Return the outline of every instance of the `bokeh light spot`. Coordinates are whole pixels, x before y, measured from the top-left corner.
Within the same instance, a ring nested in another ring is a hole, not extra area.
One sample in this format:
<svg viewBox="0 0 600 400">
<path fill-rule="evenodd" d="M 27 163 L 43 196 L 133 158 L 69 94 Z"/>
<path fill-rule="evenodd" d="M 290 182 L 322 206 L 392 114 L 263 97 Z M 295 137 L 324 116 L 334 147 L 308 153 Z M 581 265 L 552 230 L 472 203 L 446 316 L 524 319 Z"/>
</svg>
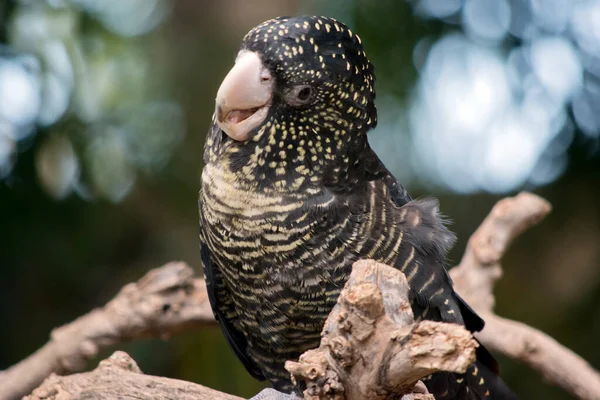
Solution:
<svg viewBox="0 0 600 400">
<path fill-rule="evenodd" d="M 36 166 L 41 182 L 48 193 L 57 199 L 65 198 L 73 189 L 76 185 L 78 181 L 80 169 L 79 162 L 72 145 L 68 137 L 56 135 L 45 141 L 37 155 L 36 160 Z"/>
<path fill-rule="evenodd" d="M 40 108 L 39 80 L 21 64 L 11 59 L 0 59 L 0 118 L 1 118 L 13 124 L 23 126 L 29 125 L 35 121 Z"/>
<path fill-rule="evenodd" d="M 428 17 L 441 18 L 447 17 L 456 13 L 460 10 L 462 4 L 462 0 L 422 0 L 417 3 L 416 8 L 419 13 Z"/>
<path fill-rule="evenodd" d="M 583 77 L 582 65 L 576 52 L 570 42 L 561 37 L 552 37 L 535 40 L 531 46 L 531 62 L 533 70 L 540 82 L 551 94 L 561 101 L 565 101 L 575 92 L 579 89 L 582 83 Z"/>
<path fill-rule="evenodd" d="M 487 40 L 498 41 L 504 38 L 508 31 L 510 25 L 511 15 L 511 10 L 506 0 L 467 0 L 463 8 L 463 24 L 468 32 L 474 36 Z"/>
</svg>

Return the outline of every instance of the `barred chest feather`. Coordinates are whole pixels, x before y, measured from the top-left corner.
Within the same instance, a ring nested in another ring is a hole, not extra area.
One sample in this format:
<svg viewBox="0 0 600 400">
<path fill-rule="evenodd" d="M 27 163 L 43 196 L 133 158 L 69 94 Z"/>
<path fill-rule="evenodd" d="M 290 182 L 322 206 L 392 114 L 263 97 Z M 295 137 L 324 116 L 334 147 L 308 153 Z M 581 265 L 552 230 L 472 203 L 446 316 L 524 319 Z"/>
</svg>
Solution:
<svg viewBox="0 0 600 400">
<path fill-rule="evenodd" d="M 398 219 L 398 208 L 391 204 L 386 186 L 377 181 L 368 184 L 363 194 L 351 196 L 335 195 L 324 189 L 313 188 L 297 192 L 274 192 L 268 193 L 251 188 L 240 182 L 236 175 L 220 165 L 208 163 L 204 169 L 202 176 L 202 192 L 201 217 L 205 226 L 206 240 L 229 284 L 243 287 L 249 283 L 268 286 L 265 290 L 297 286 L 308 291 L 314 285 L 331 286 L 332 280 L 331 273 L 346 276 L 340 269 L 349 267 L 355 258 L 379 258 L 381 262 L 394 263 L 403 241 L 402 224 Z"/>
<path fill-rule="evenodd" d="M 345 246 L 352 242 L 352 222 L 349 211 L 337 205 L 336 214 L 340 216 L 335 221 L 330 218 L 332 208 L 336 202 L 333 194 L 316 191 L 297 193 L 267 193 L 251 189 L 238 181 L 235 175 L 219 165 L 209 164 L 204 169 L 202 176 L 201 218 L 206 242 L 227 285 L 237 309 L 245 313 L 244 323 L 252 322 L 272 334 L 275 329 L 273 314 L 286 319 L 288 326 L 296 319 L 305 319 L 307 314 L 327 315 L 342 286 L 346 273 L 336 266 L 351 265 L 344 250 Z"/>
</svg>

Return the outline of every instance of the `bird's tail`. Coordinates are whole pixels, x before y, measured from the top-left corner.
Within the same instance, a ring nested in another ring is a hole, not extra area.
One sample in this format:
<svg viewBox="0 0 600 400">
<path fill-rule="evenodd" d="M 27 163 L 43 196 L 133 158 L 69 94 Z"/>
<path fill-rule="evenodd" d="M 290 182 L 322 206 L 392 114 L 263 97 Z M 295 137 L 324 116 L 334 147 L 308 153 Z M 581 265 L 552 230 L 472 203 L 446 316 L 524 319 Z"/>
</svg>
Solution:
<svg viewBox="0 0 600 400">
<path fill-rule="evenodd" d="M 497 374 L 480 361 L 479 360 L 474 363 L 478 370 L 478 375 L 482 378 L 485 383 L 486 388 L 489 392 L 489 400 L 519 400 L 519 398 L 504 382 Z"/>
<path fill-rule="evenodd" d="M 424 382 L 430 391 L 437 400 L 518 400 L 518 396 L 514 393 L 511 390 L 491 368 L 482 361 L 478 360 L 475 363 L 471 364 L 465 373 L 461 374 L 446 372 L 438 372 L 425 379 Z"/>
<path fill-rule="evenodd" d="M 481 382 L 485 382 L 486 387 L 489 392 L 489 399 L 494 400 L 518 400 L 518 396 L 507 386 L 499 376 L 500 370 L 500 366 L 492 354 L 480 343 L 476 350 L 476 361 L 473 365 L 477 370 L 477 379 Z"/>
</svg>

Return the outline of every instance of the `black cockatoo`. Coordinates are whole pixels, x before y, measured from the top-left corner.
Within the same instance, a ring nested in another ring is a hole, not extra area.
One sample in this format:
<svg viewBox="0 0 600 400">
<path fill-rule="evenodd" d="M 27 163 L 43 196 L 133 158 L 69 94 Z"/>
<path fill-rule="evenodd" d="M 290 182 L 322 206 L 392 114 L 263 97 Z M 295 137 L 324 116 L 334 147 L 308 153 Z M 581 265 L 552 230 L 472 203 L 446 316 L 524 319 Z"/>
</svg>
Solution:
<svg viewBox="0 0 600 400">
<path fill-rule="evenodd" d="M 269 380 L 276 389 L 286 392 L 297 391 L 284 367 L 285 360 L 296 360 L 302 352 L 318 346 L 322 327 L 348 277 L 353 263 L 359 259 L 374 259 L 400 269 L 408 279 L 413 312 L 419 318 L 463 324 L 473 332 L 482 329 L 483 322 L 454 291 L 445 266 L 445 257 L 455 238 L 444 225 L 435 200 L 413 201 L 368 145 L 367 132 L 377 125 L 374 70 L 364 51 L 359 37 L 343 24 L 328 17 L 276 17 L 257 26 L 245 36 L 233 67 L 218 90 L 214 117 L 207 137 L 199 201 L 201 253 L 211 304 L 227 340 L 252 376 Z M 508 390 L 496 375 L 495 360 L 481 347 L 478 361 L 463 375 L 436 373 L 425 382 L 437 399 L 511 398 Z"/>
</svg>

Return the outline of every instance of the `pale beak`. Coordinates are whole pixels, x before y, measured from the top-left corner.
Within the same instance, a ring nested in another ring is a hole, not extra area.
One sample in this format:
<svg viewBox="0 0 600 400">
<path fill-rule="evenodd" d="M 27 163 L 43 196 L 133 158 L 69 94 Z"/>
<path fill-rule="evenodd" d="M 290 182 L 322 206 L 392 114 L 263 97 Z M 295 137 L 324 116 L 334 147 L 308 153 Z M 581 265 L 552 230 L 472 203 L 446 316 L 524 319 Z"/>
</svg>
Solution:
<svg viewBox="0 0 600 400">
<path fill-rule="evenodd" d="M 249 140 L 250 132 L 263 122 L 268 112 L 273 91 L 273 79 L 270 72 L 264 67 L 258 54 L 248 51 L 244 51 L 239 54 L 235 64 L 223 81 L 217 93 L 215 111 L 217 123 L 224 132 L 233 139 L 239 141 Z"/>
</svg>

